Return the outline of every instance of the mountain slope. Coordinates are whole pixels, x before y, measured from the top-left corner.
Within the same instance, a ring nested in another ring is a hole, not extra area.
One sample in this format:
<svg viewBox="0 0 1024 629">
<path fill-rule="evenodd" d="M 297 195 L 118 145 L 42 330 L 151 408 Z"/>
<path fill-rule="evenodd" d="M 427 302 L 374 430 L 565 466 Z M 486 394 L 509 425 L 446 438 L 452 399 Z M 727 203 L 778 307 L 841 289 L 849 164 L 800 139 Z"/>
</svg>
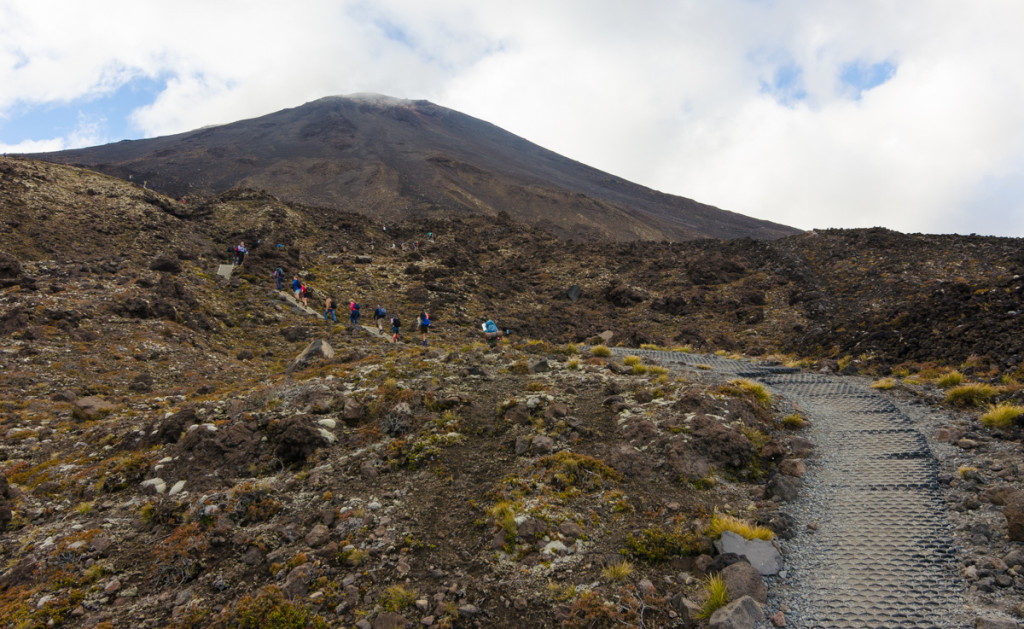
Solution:
<svg viewBox="0 0 1024 629">
<path fill-rule="evenodd" d="M 40 159 L 78 165 L 141 182 L 172 196 L 217 193 L 236 187 L 260 188 L 287 201 L 357 212 L 388 221 L 425 214 L 479 214 L 491 217 L 503 212 L 563 237 L 686 241 L 698 238 L 776 238 L 800 232 L 792 228 L 752 218 L 639 186 L 556 154 L 483 121 L 427 102 L 366 95 L 326 98 L 258 118 L 164 137 L 37 155 Z"/>
</svg>

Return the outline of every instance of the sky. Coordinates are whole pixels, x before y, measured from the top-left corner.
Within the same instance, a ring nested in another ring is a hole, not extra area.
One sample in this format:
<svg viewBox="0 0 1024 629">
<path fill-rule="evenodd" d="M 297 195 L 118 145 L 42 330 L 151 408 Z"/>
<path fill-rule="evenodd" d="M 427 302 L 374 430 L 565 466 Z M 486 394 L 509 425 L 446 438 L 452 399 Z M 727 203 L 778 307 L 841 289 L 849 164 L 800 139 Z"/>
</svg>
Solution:
<svg viewBox="0 0 1024 629">
<path fill-rule="evenodd" d="M 802 229 L 884 227 L 908 233 L 968 233 L 1021 237 L 1024 225 L 1024 1 L 1004 0 L 523 0 L 513 3 L 472 0 L 130 0 L 0 0 L 0 150 L 14 152 L 50 151 L 165 135 L 260 116 L 327 96 L 370 92 L 408 99 L 423 99 L 483 119 L 562 155 L 654 189 Z"/>
</svg>

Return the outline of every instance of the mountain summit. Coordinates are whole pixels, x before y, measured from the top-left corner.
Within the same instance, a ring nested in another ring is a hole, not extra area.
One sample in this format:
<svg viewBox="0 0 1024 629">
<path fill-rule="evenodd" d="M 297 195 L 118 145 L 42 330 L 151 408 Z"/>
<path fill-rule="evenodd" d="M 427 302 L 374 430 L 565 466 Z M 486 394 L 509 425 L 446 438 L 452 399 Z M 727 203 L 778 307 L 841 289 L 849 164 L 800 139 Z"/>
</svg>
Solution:
<svg viewBox="0 0 1024 629">
<path fill-rule="evenodd" d="M 286 201 L 363 213 L 386 221 L 426 214 L 481 214 L 494 217 L 502 212 L 563 237 L 629 240 L 687 240 L 706 237 L 725 239 L 743 237 L 770 239 L 798 233 L 794 228 L 760 220 L 640 186 L 557 154 L 481 120 L 422 100 L 405 100 L 374 94 L 329 97 L 257 118 L 163 137 L 35 155 L 41 159 L 82 166 L 148 185 L 172 196 L 217 193 L 237 187 L 262 189 Z"/>
</svg>

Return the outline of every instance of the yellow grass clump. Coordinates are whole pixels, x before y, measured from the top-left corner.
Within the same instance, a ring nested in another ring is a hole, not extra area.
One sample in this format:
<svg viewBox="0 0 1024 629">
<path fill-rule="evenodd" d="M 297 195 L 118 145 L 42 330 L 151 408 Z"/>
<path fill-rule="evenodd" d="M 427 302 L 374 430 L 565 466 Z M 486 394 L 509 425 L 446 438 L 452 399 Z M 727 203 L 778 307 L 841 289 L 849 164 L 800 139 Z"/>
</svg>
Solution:
<svg viewBox="0 0 1024 629">
<path fill-rule="evenodd" d="M 739 535 L 749 540 L 757 539 L 764 540 L 773 540 L 774 534 L 769 528 L 759 525 L 754 524 L 736 517 L 720 513 L 716 511 L 713 515 L 711 524 L 708 530 L 708 534 L 715 538 L 721 537 L 722 533 L 726 531 L 730 531 Z"/>
</svg>

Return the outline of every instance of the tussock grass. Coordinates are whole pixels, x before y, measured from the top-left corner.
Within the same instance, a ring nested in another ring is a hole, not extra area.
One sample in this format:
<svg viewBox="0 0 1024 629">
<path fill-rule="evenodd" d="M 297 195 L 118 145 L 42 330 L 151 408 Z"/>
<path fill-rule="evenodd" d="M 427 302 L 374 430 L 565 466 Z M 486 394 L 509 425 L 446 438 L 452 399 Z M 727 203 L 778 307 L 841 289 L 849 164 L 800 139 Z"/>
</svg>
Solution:
<svg viewBox="0 0 1024 629">
<path fill-rule="evenodd" d="M 966 465 L 958 467 L 958 477 L 963 478 L 969 473 L 978 471 L 978 468 L 973 466 L 967 466 Z"/>
<path fill-rule="evenodd" d="M 642 364 L 637 363 L 632 365 L 632 375 L 643 375 L 648 373 L 648 367 Z"/>
<path fill-rule="evenodd" d="M 990 405 L 988 411 L 980 417 L 981 424 L 991 428 L 1008 428 L 1020 417 L 1024 414 L 1024 406 L 1004 402 L 998 404 Z"/>
<path fill-rule="evenodd" d="M 623 358 L 623 364 L 630 366 L 634 366 L 642 363 L 641 357 L 634 355 L 630 355 Z"/>
<path fill-rule="evenodd" d="M 721 537 L 722 533 L 726 531 L 730 531 L 740 535 L 746 539 L 751 540 L 755 539 L 770 540 L 774 538 L 774 533 L 768 528 L 760 525 L 756 525 L 744 520 L 735 517 L 720 513 L 716 511 L 713 515 L 711 524 L 707 532 L 711 536 L 715 538 Z"/>
<path fill-rule="evenodd" d="M 607 357 L 611 356 L 612 352 L 607 346 L 603 345 L 598 345 L 591 348 L 591 355 L 597 357 Z"/>
<path fill-rule="evenodd" d="M 881 390 L 890 390 L 894 388 L 897 384 L 896 379 L 890 377 L 886 377 L 878 380 L 874 382 L 870 385 L 872 389 Z"/>
<path fill-rule="evenodd" d="M 795 430 L 801 429 L 806 426 L 806 419 L 797 413 L 786 415 L 782 420 L 782 424 L 786 429 Z"/>
<path fill-rule="evenodd" d="M 961 385 L 963 381 L 963 375 L 958 371 L 953 370 L 940 376 L 935 379 L 935 384 L 941 388 L 945 389 Z"/>
<path fill-rule="evenodd" d="M 566 364 L 566 368 L 572 370 L 578 370 L 580 367 L 580 362 L 577 358 L 573 358 L 568 360 Z"/>
<path fill-rule="evenodd" d="M 622 581 L 629 577 L 634 572 L 634 567 L 632 563 L 627 560 L 623 560 L 619 562 L 611 564 L 602 569 L 601 574 L 604 579 L 614 582 Z"/>
<path fill-rule="evenodd" d="M 770 408 L 772 401 L 772 396 L 763 385 L 744 379 L 735 379 L 730 382 L 731 385 L 753 396 L 756 401 L 764 408 Z"/>
<path fill-rule="evenodd" d="M 982 383 L 976 383 L 957 386 L 946 392 L 946 402 L 954 406 L 980 406 L 984 403 L 988 402 L 997 392 L 994 386 Z"/>
<path fill-rule="evenodd" d="M 416 601 L 416 593 L 406 588 L 400 584 L 390 586 L 386 589 L 381 599 L 384 605 L 387 610 L 397 612 L 410 606 Z"/>
<path fill-rule="evenodd" d="M 698 619 L 708 619 L 720 608 L 727 604 L 728 600 L 727 590 L 723 579 L 720 574 L 714 574 L 707 577 L 704 583 L 704 587 L 706 594 L 706 598 L 699 611 L 696 615 Z"/>
</svg>

